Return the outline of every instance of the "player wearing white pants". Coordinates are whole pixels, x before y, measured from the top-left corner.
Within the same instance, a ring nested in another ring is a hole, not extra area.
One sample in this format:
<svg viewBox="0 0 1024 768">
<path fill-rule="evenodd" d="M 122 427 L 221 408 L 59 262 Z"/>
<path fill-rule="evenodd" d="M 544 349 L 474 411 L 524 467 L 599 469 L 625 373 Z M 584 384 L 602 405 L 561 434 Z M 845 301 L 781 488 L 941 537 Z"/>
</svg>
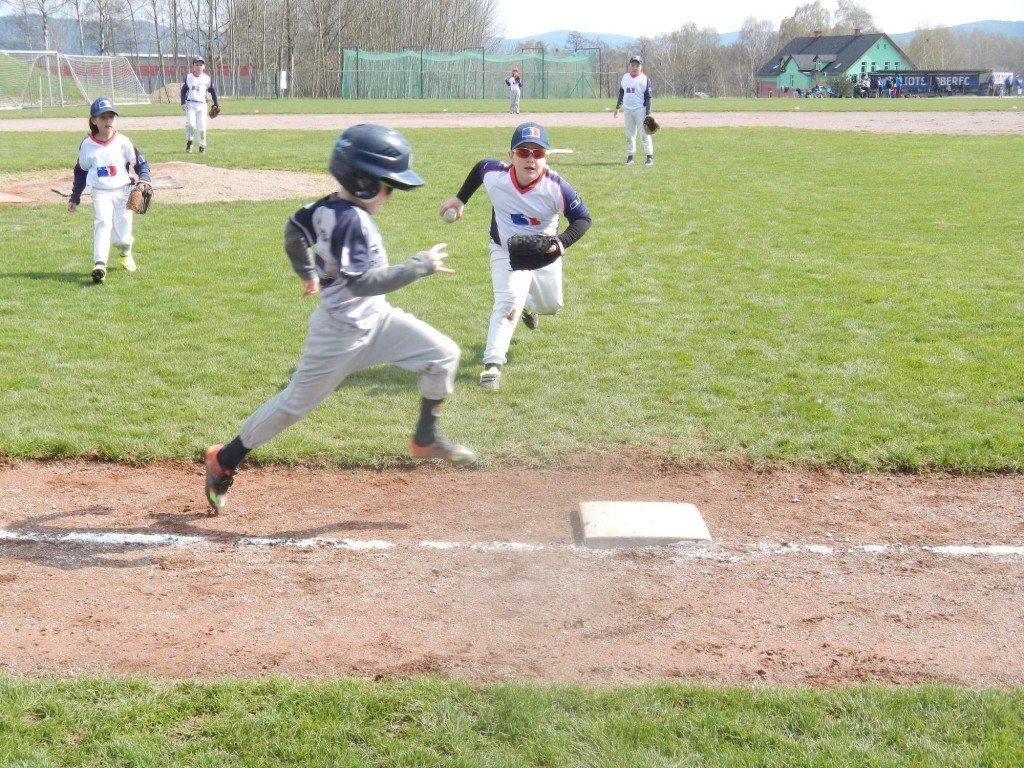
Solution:
<svg viewBox="0 0 1024 768">
<path fill-rule="evenodd" d="M 513 134 L 508 163 L 496 160 L 481 160 L 470 171 L 457 195 L 444 202 L 438 211 L 443 218 L 448 211 L 455 210 L 455 221 L 462 217 L 466 205 L 476 190 L 484 186 L 492 204 L 489 252 L 492 286 L 494 297 L 483 358 L 484 369 L 478 383 L 483 389 L 498 390 L 509 347 L 520 317 L 530 330 L 538 328 L 539 316 L 556 314 L 563 308 L 562 259 L 567 249 L 584 235 L 592 223 L 588 209 L 572 186 L 547 166 L 547 152 L 550 147 L 547 130 L 533 122 L 518 125 Z M 548 251 L 554 259 L 552 264 L 537 270 L 512 270 L 506 244 L 513 235 L 557 235 L 556 242 Z M 570 223 L 559 235 L 558 229 L 561 215 Z"/>
<path fill-rule="evenodd" d="M 204 72 L 205 62 L 202 57 L 195 57 L 192 63 L 192 71 L 187 74 L 181 88 L 181 105 L 186 117 L 186 152 L 191 153 L 194 142 L 198 140 L 200 154 L 205 154 L 207 145 L 207 135 L 208 119 L 207 104 L 208 96 L 212 98 L 214 106 L 220 106 L 215 87 L 209 75 Z"/>
<path fill-rule="evenodd" d="M 640 134 L 642 146 L 647 157 L 653 158 L 654 150 L 652 136 L 643 130 L 643 122 L 648 112 L 644 107 L 633 109 L 624 109 L 623 114 L 626 139 L 627 158 L 632 157 L 636 151 L 636 136 Z"/>
<path fill-rule="evenodd" d="M 130 258 L 134 241 L 133 232 L 133 212 L 126 207 L 131 187 L 125 186 L 117 189 L 91 188 L 91 194 L 94 212 L 94 232 L 93 259 L 94 265 L 106 266 L 111 245 L 112 244 L 124 258 Z"/>
<path fill-rule="evenodd" d="M 521 77 L 518 68 L 513 67 L 510 76 L 504 80 L 510 91 L 510 105 L 509 112 L 517 115 L 520 111 L 520 101 L 522 85 Z"/>
<path fill-rule="evenodd" d="M 130 171 L 135 170 L 140 182 L 151 183 L 149 164 L 128 137 L 116 130 L 118 114 L 111 99 L 102 97 L 93 102 L 90 109 L 90 135 L 81 141 L 75 167 L 71 194 L 67 205 L 69 213 L 76 211 L 86 187 L 90 187 L 94 214 L 93 265 L 91 275 L 93 282 L 99 284 L 105 281 L 111 243 L 119 251 L 122 268 L 129 272 L 137 270 L 131 250 L 134 244 L 133 229 L 133 214 L 126 206 L 133 181 Z"/>
<path fill-rule="evenodd" d="M 654 152 L 653 145 L 653 138 L 643 130 L 643 120 L 651 112 L 652 90 L 650 79 L 643 72 L 643 59 L 638 55 L 633 55 L 630 59 L 628 72 L 622 78 L 613 117 L 617 117 L 621 109 L 624 113 L 624 124 L 626 136 L 627 159 L 625 165 L 633 165 L 636 148 L 636 136 L 640 134 L 646 157 L 645 165 L 653 165 Z"/>
<path fill-rule="evenodd" d="M 505 247 L 491 242 L 490 247 L 490 265 L 494 299 L 483 360 L 487 363 L 504 365 L 507 361 L 507 353 L 519 318 L 524 309 L 529 313 L 540 315 L 555 315 L 563 309 L 562 259 L 557 259 L 554 263 L 537 270 L 512 270 L 508 252 Z"/>
<path fill-rule="evenodd" d="M 186 133 L 187 145 L 193 144 L 196 139 L 198 140 L 200 151 L 205 153 L 208 121 L 207 102 L 199 102 L 189 99 L 185 104 Z M 191 147 L 186 150 L 191 152 Z"/>
</svg>

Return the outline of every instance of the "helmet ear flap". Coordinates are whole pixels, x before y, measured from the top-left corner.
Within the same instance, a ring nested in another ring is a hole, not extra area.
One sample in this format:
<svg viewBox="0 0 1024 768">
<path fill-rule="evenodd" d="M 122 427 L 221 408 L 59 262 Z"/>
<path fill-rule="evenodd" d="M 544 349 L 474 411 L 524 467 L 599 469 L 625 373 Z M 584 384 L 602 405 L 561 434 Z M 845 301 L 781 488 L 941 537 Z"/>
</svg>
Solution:
<svg viewBox="0 0 1024 768">
<path fill-rule="evenodd" d="M 362 200 L 370 200 L 376 197 L 380 190 L 381 185 L 379 180 L 364 177 L 357 175 L 353 175 L 351 179 L 352 188 L 345 186 L 354 196 Z"/>
</svg>

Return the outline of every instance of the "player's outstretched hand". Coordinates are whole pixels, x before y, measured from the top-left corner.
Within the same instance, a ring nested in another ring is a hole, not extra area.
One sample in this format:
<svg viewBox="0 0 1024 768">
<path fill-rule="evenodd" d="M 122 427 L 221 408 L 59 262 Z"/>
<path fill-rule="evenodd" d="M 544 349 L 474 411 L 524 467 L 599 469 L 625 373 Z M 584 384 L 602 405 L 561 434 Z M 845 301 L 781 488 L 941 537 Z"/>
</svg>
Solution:
<svg viewBox="0 0 1024 768">
<path fill-rule="evenodd" d="M 444 266 L 444 260 L 449 255 L 445 250 L 448 244 L 444 243 L 438 243 L 431 248 L 427 252 L 430 258 L 435 273 L 450 274 L 454 273 L 453 269 Z"/>
<path fill-rule="evenodd" d="M 77 204 L 74 203 L 69 201 L 67 205 L 67 210 L 70 212 L 74 212 L 77 208 Z"/>
<path fill-rule="evenodd" d="M 311 280 L 302 280 L 303 289 L 301 297 L 304 298 L 314 295 L 320 292 L 320 284 L 318 276 L 314 276 Z"/>
</svg>

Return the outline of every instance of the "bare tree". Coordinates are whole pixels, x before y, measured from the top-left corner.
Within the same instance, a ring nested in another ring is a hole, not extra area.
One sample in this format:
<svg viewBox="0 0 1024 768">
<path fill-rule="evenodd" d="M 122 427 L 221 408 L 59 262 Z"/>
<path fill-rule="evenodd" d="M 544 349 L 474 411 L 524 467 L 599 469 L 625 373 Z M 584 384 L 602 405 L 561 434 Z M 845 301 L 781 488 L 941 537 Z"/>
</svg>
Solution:
<svg viewBox="0 0 1024 768">
<path fill-rule="evenodd" d="M 918 28 L 906 49 L 907 55 L 919 69 L 962 69 L 963 63 L 956 37 L 948 28 L 942 27 L 934 28 Z"/>
<path fill-rule="evenodd" d="M 51 37 L 50 19 L 62 12 L 67 0 L 20 0 L 12 4 L 22 15 L 26 45 L 30 48 L 34 48 L 40 45 L 33 40 L 34 36 L 31 25 L 31 17 L 37 15 L 40 20 L 41 47 L 45 50 L 50 50 L 53 45 Z"/>
<path fill-rule="evenodd" d="M 756 73 L 779 49 L 779 35 L 770 20 L 759 20 L 751 16 L 746 18 L 742 23 L 737 42 L 737 53 L 741 60 L 741 64 L 736 70 L 736 74 L 739 79 L 739 91 L 744 95 L 753 95 L 757 88 Z"/>
<path fill-rule="evenodd" d="M 792 17 L 784 18 L 780 24 L 780 37 L 787 41 L 799 37 L 808 37 L 813 35 L 817 32 L 824 34 L 831 30 L 831 13 L 821 5 L 820 0 L 815 0 L 815 2 L 797 7 Z"/>
<path fill-rule="evenodd" d="M 977 67 L 998 70 L 1021 70 L 1024 66 L 1024 39 L 986 32 L 974 29 L 969 35 L 955 35 L 956 41 L 962 51 L 962 59 Z"/>
<path fill-rule="evenodd" d="M 863 33 L 872 33 L 877 31 L 872 15 L 866 8 L 858 5 L 851 0 L 838 0 L 838 6 L 834 18 L 833 34 L 853 34 L 854 30 L 859 30 Z"/>
</svg>

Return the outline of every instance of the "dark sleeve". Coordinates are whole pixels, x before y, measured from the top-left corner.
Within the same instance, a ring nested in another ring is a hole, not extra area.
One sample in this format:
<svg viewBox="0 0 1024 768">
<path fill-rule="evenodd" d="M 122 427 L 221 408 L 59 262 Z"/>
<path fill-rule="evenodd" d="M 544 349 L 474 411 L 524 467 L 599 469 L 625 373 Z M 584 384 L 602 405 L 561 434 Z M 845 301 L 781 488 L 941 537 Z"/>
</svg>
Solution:
<svg viewBox="0 0 1024 768">
<path fill-rule="evenodd" d="M 187 92 L 188 90 L 187 83 L 183 82 L 181 87 L 180 96 L 180 100 L 182 106 L 186 103 Z"/>
<path fill-rule="evenodd" d="M 644 105 L 646 114 L 650 114 L 653 94 L 651 81 L 649 77 L 647 81 L 647 86 L 644 93 Z"/>
<path fill-rule="evenodd" d="M 296 223 L 295 219 L 289 219 L 285 227 L 284 238 L 285 250 L 294 272 L 303 280 L 311 280 L 318 275 L 310 252 L 311 244 L 306 231 Z"/>
<path fill-rule="evenodd" d="M 81 195 L 85 188 L 87 177 L 87 172 L 81 168 L 77 161 L 74 168 L 74 179 L 72 187 L 72 191 L 68 201 L 78 206 L 81 201 Z"/>
<path fill-rule="evenodd" d="M 434 272 L 428 252 L 419 252 L 402 264 L 369 270 L 358 276 L 348 279 L 348 289 L 354 296 L 363 297 L 388 294 Z"/>
<path fill-rule="evenodd" d="M 140 181 L 151 184 L 151 179 L 149 163 L 137 148 L 133 148 L 135 157 L 133 165 L 135 171 Z"/>
<path fill-rule="evenodd" d="M 456 196 L 463 204 L 467 203 L 475 192 L 482 185 L 484 165 L 489 161 L 481 160 L 470 171 Z"/>
<path fill-rule="evenodd" d="M 558 237 L 565 249 L 567 249 L 581 238 L 591 227 L 592 221 L 588 214 L 587 216 L 581 216 L 571 221 L 569 225 Z"/>
<path fill-rule="evenodd" d="M 563 198 L 566 201 L 562 212 L 569 222 L 569 226 L 558 236 L 563 245 L 567 249 L 581 238 L 590 228 L 592 221 L 587 207 L 579 195 L 566 180 L 560 178 L 559 182 Z"/>
<path fill-rule="evenodd" d="M 212 80 L 208 91 L 212 98 L 214 106 L 219 106 L 219 101 L 218 96 L 216 92 L 214 84 L 213 85 Z"/>
<path fill-rule="evenodd" d="M 620 86 L 618 93 L 617 101 L 615 107 L 616 111 L 622 106 L 624 95 L 624 89 Z"/>
</svg>

